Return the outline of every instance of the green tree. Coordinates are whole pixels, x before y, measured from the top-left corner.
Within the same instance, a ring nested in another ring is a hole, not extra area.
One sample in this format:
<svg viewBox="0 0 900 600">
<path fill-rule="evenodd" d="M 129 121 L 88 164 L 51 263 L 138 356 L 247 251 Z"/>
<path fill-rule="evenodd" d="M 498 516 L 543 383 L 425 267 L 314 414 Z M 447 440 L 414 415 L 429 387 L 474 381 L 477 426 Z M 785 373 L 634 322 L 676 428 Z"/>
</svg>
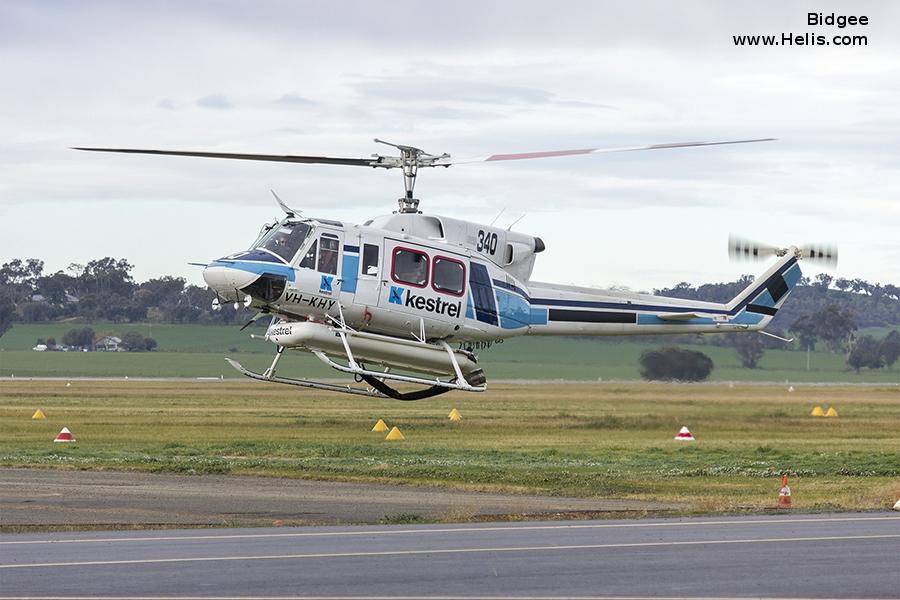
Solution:
<svg viewBox="0 0 900 600">
<path fill-rule="evenodd" d="M 38 293 L 44 296 L 47 302 L 57 305 L 67 304 L 68 300 L 67 294 L 76 289 L 77 285 L 76 279 L 62 271 L 59 271 L 51 275 L 45 276 L 38 279 L 36 283 Z"/>
<path fill-rule="evenodd" d="M 900 356 L 900 332 L 893 330 L 881 341 L 879 351 L 886 366 L 891 367 L 895 364 Z"/>
<path fill-rule="evenodd" d="M 802 349 L 807 350 L 814 350 L 818 334 L 818 330 L 811 316 L 805 315 L 796 320 L 789 328 L 790 332 L 796 336 Z"/>
<path fill-rule="evenodd" d="M 735 341 L 735 349 L 744 367 L 752 369 L 756 368 L 759 360 L 762 356 L 764 352 L 764 345 L 760 335 L 752 335 L 744 333 L 737 333 Z"/>
<path fill-rule="evenodd" d="M 178 304 L 184 291 L 186 282 L 184 278 L 168 276 L 152 279 L 140 284 L 135 292 L 135 300 L 145 307 L 161 307 L 170 306 Z"/>
<path fill-rule="evenodd" d="M 841 352 L 849 339 L 850 334 L 858 328 L 850 311 L 833 304 L 829 304 L 816 312 L 812 317 L 817 335 L 827 343 L 833 352 Z"/>
<path fill-rule="evenodd" d="M 713 362 L 708 356 L 700 352 L 671 347 L 654 350 L 644 351 L 640 358 L 640 371 L 643 378 L 651 380 L 680 381 L 701 381 L 707 379 L 713 368 Z"/>
<path fill-rule="evenodd" d="M 847 357 L 847 362 L 858 374 L 863 367 L 874 368 L 882 368 L 884 365 L 884 360 L 882 355 L 879 341 L 871 336 L 861 336 L 855 342 Z"/>
<path fill-rule="evenodd" d="M 122 341 L 121 346 L 126 350 L 130 352 L 141 352 L 146 350 L 145 337 L 140 333 L 136 331 L 129 331 L 122 335 Z"/>
<path fill-rule="evenodd" d="M 90 261 L 86 264 L 79 278 L 79 285 L 84 293 L 130 297 L 135 283 L 130 273 L 133 267 L 126 259 L 114 259 L 107 256 L 101 259 Z"/>
<path fill-rule="evenodd" d="M 75 348 L 93 350 L 94 334 L 94 330 L 89 327 L 85 327 L 83 328 L 68 330 L 64 335 L 62 339 L 64 345 L 70 346 Z"/>
<path fill-rule="evenodd" d="M 7 290 L 5 286 L 0 286 L 0 336 L 1 336 L 12 327 L 12 324 L 16 314 L 16 308 L 11 293 Z"/>
<path fill-rule="evenodd" d="M 36 283 L 42 273 L 44 262 L 38 259 L 30 258 L 23 262 L 21 259 L 14 259 L 0 266 L 0 286 L 5 287 L 12 296 L 13 301 L 29 301 L 36 288 Z"/>
<path fill-rule="evenodd" d="M 830 286 L 834 278 L 826 273 L 821 273 L 817 275 L 816 274 L 814 286 L 827 290 Z"/>
</svg>

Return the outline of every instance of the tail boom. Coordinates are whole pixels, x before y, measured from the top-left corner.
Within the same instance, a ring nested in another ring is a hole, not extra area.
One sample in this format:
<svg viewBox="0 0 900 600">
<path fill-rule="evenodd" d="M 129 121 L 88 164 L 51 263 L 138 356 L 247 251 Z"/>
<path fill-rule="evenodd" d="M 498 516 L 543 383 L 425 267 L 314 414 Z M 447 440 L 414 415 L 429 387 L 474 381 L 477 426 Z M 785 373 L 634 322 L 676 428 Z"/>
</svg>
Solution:
<svg viewBox="0 0 900 600">
<path fill-rule="evenodd" d="M 727 304 L 678 299 L 644 294 L 630 294 L 613 291 L 539 283 L 529 283 L 532 324 L 527 333 L 533 335 L 645 335 L 689 333 L 709 333 L 763 329 L 772 319 L 802 275 L 795 252 L 789 252 L 779 259 L 765 272 Z"/>
</svg>

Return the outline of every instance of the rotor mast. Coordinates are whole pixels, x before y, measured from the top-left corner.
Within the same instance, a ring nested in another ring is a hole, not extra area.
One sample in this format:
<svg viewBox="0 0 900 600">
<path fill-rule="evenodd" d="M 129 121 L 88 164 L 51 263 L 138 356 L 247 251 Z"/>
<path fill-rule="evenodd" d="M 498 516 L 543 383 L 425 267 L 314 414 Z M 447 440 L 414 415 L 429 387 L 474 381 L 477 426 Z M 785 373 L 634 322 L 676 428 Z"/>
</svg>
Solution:
<svg viewBox="0 0 900 600">
<path fill-rule="evenodd" d="M 435 158 L 420 149 L 410 146 L 391 143 L 377 138 L 373 142 L 384 144 L 395 148 L 400 151 L 399 164 L 403 172 L 405 195 L 398 199 L 399 209 L 399 213 L 419 213 L 418 207 L 420 199 L 414 198 L 414 189 L 420 160 L 424 157 Z M 449 157 L 450 156 L 446 154 L 439 158 Z M 376 154 L 373 157 L 383 158 Z"/>
</svg>

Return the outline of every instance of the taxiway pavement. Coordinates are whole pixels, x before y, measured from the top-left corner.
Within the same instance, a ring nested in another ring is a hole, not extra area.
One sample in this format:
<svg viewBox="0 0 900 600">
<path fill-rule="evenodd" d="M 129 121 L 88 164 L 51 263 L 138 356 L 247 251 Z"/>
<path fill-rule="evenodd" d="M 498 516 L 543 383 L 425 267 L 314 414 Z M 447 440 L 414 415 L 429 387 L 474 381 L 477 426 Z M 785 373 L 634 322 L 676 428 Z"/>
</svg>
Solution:
<svg viewBox="0 0 900 600">
<path fill-rule="evenodd" d="M 615 597 L 900 598 L 900 517 L 887 513 L 868 513 L 639 520 L 544 522 L 460 525 L 378 526 L 16 534 L 0 535 L 0 597 L 85 596 L 150 597 L 497 597 Z"/>
</svg>

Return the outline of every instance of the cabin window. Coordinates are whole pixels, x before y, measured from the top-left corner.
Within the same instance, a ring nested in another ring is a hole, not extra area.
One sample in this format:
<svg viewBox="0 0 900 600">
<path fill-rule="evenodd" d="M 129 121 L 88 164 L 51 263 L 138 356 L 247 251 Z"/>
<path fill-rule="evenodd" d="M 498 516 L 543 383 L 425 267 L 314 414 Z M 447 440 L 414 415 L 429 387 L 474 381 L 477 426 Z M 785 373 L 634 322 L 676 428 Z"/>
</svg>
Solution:
<svg viewBox="0 0 900 600">
<path fill-rule="evenodd" d="M 314 240 L 306 254 L 300 263 L 299 267 L 303 268 L 314 269 L 315 267 L 315 261 L 317 252 L 318 242 L 317 240 Z"/>
<path fill-rule="evenodd" d="M 395 248 L 393 252 L 392 271 L 392 276 L 394 281 L 407 284 L 418 287 L 425 287 L 428 281 L 429 257 L 425 253 L 409 249 L 401 248 Z"/>
<path fill-rule="evenodd" d="M 371 244 L 364 244 L 363 248 L 361 270 L 361 275 L 366 275 L 373 276 L 378 274 L 378 270 L 379 250 L 378 246 Z"/>
<path fill-rule="evenodd" d="M 463 294 L 465 287 L 465 267 L 463 263 L 454 259 L 439 256 L 434 258 L 432 287 L 438 291 L 459 296 Z"/>
<path fill-rule="evenodd" d="M 336 274 L 338 261 L 339 247 L 339 239 L 335 236 L 328 234 L 323 234 L 320 239 L 320 245 L 318 261 L 318 271 L 323 273 Z"/>
</svg>

